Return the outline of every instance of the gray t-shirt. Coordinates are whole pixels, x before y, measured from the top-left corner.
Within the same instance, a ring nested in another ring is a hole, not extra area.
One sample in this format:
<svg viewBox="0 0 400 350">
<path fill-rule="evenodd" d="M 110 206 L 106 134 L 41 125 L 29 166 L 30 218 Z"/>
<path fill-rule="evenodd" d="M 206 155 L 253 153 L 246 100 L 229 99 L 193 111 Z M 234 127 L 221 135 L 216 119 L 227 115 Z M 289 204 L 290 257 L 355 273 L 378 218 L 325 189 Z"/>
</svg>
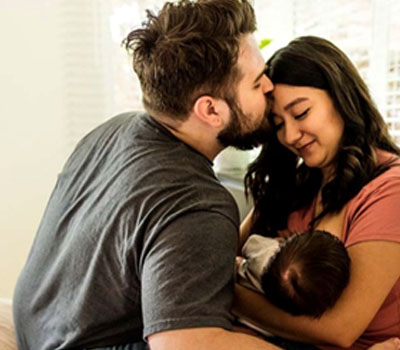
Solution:
<svg viewBox="0 0 400 350">
<path fill-rule="evenodd" d="M 28 259 L 17 284 L 14 296 L 14 313 L 19 350 L 49 350 L 117 345 L 139 341 L 150 334 L 167 330 L 197 327 L 231 327 L 230 307 L 233 295 L 233 268 L 237 244 L 239 219 L 238 210 L 233 198 L 216 179 L 209 160 L 179 140 L 146 114 L 136 112 L 117 116 L 95 129 L 79 143 L 60 175 L 45 212 Z"/>
</svg>

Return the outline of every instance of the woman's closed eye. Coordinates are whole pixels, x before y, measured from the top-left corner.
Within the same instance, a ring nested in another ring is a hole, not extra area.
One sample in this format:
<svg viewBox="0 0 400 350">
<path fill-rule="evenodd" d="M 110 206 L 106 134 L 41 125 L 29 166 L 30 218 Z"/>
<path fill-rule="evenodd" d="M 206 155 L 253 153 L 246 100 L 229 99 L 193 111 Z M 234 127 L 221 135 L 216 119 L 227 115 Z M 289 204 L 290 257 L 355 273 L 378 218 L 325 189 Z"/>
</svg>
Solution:
<svg viewBox="0 0 400 350">
<path fill-rule="evenodd" d="M 297 120 L 302 118 L 306 116 L 308 113 L 310 109 L 311 108 L 307 108 L 305 111 L 299 114 L 294 116 L 295 119 Z"/>
<path fill-rule="evenodd" d="M 275 116 L 272 118 L 273 122 L 273 126 L 275 131 L 279 131 L 283 126 L 284 125 L 284 121 L 280 118 L 276 116 Z M 296 120 L 300 120 L 305 117 L 306 117 L 308 113 L 310 110 L 310 108 L 308 108 L 301 113 L 294 116 L 293 118 Z"/>
</svg>

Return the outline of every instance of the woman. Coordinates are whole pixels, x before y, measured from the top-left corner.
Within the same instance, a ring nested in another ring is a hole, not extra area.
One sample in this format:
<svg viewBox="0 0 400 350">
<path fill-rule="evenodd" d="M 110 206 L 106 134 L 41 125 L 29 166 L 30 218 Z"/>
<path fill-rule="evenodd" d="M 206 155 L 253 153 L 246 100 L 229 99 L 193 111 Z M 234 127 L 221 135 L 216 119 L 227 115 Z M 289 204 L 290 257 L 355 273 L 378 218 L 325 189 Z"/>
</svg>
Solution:
<svg viewBox="0 0 400 350">
<path fill-rule="evenodd" d="M 269 118 L 273 128 L 269 141 L 264 146 L 259 156 L 250 167 L 245 180 L 247 189 L 253 195 L 255 209 L 242 225 L 241 240 L 254 231 L 272 237 L 277 235 L 284 236 L 291 232 L 303 232 L 309 229 L 319 229 L 331 232 L 344 242 L 352 261 L 350 282 L 336 304 L 318 319 L 290 315 L 273 306 L 259 295 L 237 285 L 236 311 L 240 316 L 249 318 L 272 333 L 293 340 L 317 344 L 321 349 L 365 349 L 378 342 L 400 335 L 400 151 L 390 138 L 382 117 L 372 101 L 367 88 L 350 60 L 336 47 L 326 40 L 314 37 L 300 37 L 275 53 L 267 63 L 267 74 L 275 85 L 272 95 L 274 102 Z"/>
</svg>

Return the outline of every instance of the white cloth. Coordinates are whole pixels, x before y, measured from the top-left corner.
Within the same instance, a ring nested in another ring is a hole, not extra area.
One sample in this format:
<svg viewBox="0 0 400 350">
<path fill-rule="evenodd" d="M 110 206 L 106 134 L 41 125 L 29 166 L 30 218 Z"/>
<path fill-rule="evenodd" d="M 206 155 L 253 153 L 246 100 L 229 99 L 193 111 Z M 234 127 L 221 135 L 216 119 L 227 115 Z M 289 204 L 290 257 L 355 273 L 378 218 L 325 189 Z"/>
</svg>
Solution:
<svg viewBox="0 0 400 350">
<path fill-rule="evenodd" d="M 242 285 L 255 291 L 263 293 L 263 290 L 261 286 L 261 277 L 271 257 L 274 256 L 279 249 L 280 245 L 277 239 L 270 238 L 261 236 L 253 233 L 247 240 L 242 249 L 242 255 L 244 259 L 238 268 L 237 275 L 237 282 Z"/>
</svg>

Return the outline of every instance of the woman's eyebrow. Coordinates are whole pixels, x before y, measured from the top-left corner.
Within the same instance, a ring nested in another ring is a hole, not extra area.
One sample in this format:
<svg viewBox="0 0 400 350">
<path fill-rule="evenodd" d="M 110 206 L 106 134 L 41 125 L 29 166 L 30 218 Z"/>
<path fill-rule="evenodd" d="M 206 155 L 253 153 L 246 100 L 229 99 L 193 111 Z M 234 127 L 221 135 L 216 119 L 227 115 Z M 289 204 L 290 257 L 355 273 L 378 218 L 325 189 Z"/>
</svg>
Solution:
<svg viewBox="0 0 400 350">
<path fill-rule="evenodd" d="M 286 111 L 291 108 L 295 105 L 302 102 L 306 100 L 308 100 L 308 98 L 304 97 L 299 97 L 289 103 L 284 107 L 285 112 Z"/>
</svg>

